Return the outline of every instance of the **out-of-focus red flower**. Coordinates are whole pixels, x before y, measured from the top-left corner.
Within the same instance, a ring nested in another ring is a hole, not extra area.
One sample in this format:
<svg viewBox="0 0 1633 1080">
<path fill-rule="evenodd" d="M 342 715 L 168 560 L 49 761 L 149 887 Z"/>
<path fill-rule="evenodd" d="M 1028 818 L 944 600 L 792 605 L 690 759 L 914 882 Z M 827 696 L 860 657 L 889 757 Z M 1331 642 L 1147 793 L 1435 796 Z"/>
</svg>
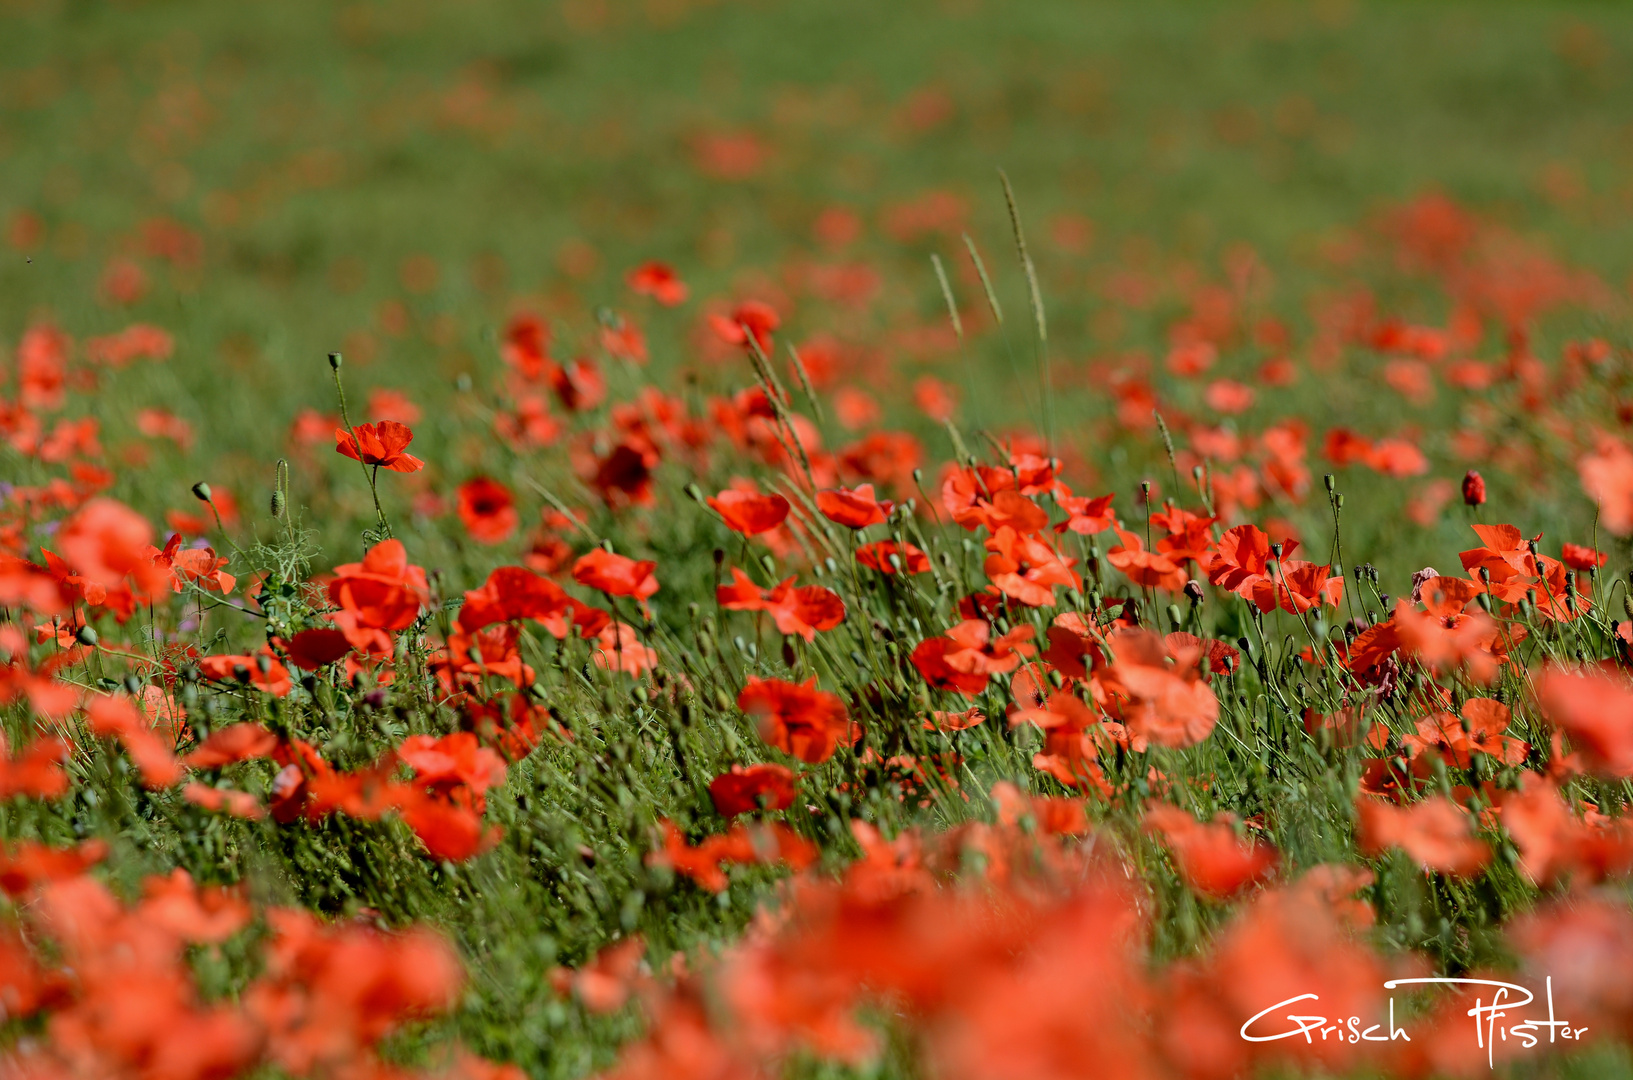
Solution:
<svg viewBox="0 0 1633 1080">
<path fill-rule="evenodd" d="M 852 740 L 855 731 L 843 703 L 837 695 L 817 689 L 815 676 L 801 684 L 750 676 L 737 701 L 738 707 L 757 721 L 762 739 L 769 745 L 811 764 L 819 764 L 829 759 L 840 744 Z"/>
<path fill-rule="evenodd" d="M 234 655 L 226 654 L 203 657 L 198 661 L 200 669 L 208 678 L 225 681 L 237 680 L 241 671 L 247 676 L 249 684 L 266 693 L 281 697 L 289 693 L 293 685 L 288 669 L 267 651 L 252 655 Z"/>
<path fill-rule="evenodd" d="M 1096 701 L 1125 725 L 1130 733 L 1160 745 L 1177 748 L 1195 745 L 1209 736 L 1220 714 L 1217 696 L 1195 668 L 1204 653 L 1201 649 L 1180 647 L 1171 655 L 1164 640 L 1148 630 L 1119 630 L 1107 638 L 1113 662 L 1091 678 Z"/>
<path fill-rule="evenodd" d="M 650 296 L 660 304 L 671 307 L 684 303 L 689 294 L 688 287 L 668 264 L 651 259 L 630 271 L 626 280 L 630 288 L 636 293 Z"/>
<path fill-rule="evenodd" d="M 412 473 L 424 467 L 423 461 L 405 451 L 414 436 L 407 425 L 386 419 L 376 424 L 359 424 L 354 427 L 355 438 L 343 428 L 335 428 L 336 452 L 365 464 L 403 473 Z"/>
<path fill-rule="evenodd" d="M 848 528 L 859 529 L 884 522 L 896 504 L 888 500 L 880 501 L 875 496 L 874 487 L 871 483 L 859 485 L 856 489 L 839 488 L 819 491 L 815 498 L 818 510 L 828 519 Z"/>
<path fill-rule="evenodd" d="M 655 650 L 644 644 L 635 628 L 625 622 L 613 622 L 602 626 L 597 635 L 593 659 L 597 666 L 608 670 L 622 672 L 637 678 L 656 667 L 659 660 Z"/>
<path fill-rule="evenodd" d="M 137 705 L 129 697 L 95 694 L 88 698 L 85 705 L 87 725 L 94 735 L 118 738 L 141 774 L 144 784 L 151 788 L 167 787 L 181 780 L 185 773 L 169 747 L 155 733 L 153 725 Z"/>
<path fill-rule="evenodd" d="M 196 782 L 188 782 L 182 789 L 183 798 L 190 803 L 212 812 L 223 813 L 248 820 L 258 820 L 266 817 L 266 810 L 253 795 L 245 791 L 235 789 L 215 787 Z"/>
<path fill-rule="evenodd" d="M 142 516 L 119 502 L 105 497 L 92 500 L 64 522 L 57 535 L 56 545 L 78 576 L 109 594 L 120 590 L 133 591 L 140 596 L 149 596 L 170 585 L 170 571 L 151 560 L 152 527 Z M 86 592 L 87 601 L 96 603 L 91 594 Z"/>
<path fill-rule="evenodd" d="M 53 848 L 37 842 L 24 840 L 13 845 L 0 845 L 0 891 L 14 898 L 23 896 L 43 884 L 75 877 L 105 858 L 110 847 L 102 839 L 90 839 L 70 848 Z"/>
<path fill-rule="evenodd" d="M 513 535 L 520 521 L 511 492 L 503 485 L 486 476 L 478 476 L 461 485 L 458 491 L 458 515 L 468 534 L 477 542 L 490 545 L 501 543 Z"/>
<path fill-rule="evenodd" d="M 575 972 L 566 973 L 565 983 L 576 995 L 585 1008 L 593 1013 L 606 1014 L 615 1012 L 624 1006 L 636 984 L 646 945 L 642 937 L 635 935 L 601 949 L 590 962 Z"/>
<path fill-rule="evenodd" d="M 857 563 L 885 574 L 919 574 L 930 571 L 930 561 L 928 555 L 910 543 L 898 545 L 894 540 L 882 540 L 863 545 L 856 549 L 855 556 Z"/>
<path fill-rule="evenodd" d="M 1633 777 L 1633 688 L 1619 675 L 1608 670 L 1574 669 L 1550 665 L 1536 680 L 1536 695 L 1544 716 L 1564 732 L 1592 772 L 1612 778 Z"/>
<path fill-rule="evenodd" d="M 730 529 L 745 535 L 755 535 L 769 531 L 783 523 L 790 511 L 790 503 L 780 494 L 763 494 L 752 491 L 728 489 L 715 496 L 707 498 L 706 503 L 719 514 Z"/>
<path fill-rule="evenodd" d="M 1422 867 L 1460 877 L 1474 876 L 1485 866 L 1491 855 L 1490 847 L 1471 833 L 1472 818 L 1464 809 L 1442 796 L 1436 796 L 1406 808 L 1363 795 L 1357 800 L 1357 841 L 1362 851 L 1376 857 L 1391 848 L 1401 848 Z"/>
<path fill-rule="evenodd" d="M 1589 546 L 1565 543 L 1562 546 L 1562 561 L 1568 566 L 1577 570 L 1593 570 L 1603 566 L 1607 560 L 1608 555 Z"/>
<path fill-rule="evenodd" d="M 1595 450 L 1578 460 L 1578 473 L 1584 492 L 1599 505 L 1601 524 L 1618 537 L 1633 534 L 1633 452 L 1624 442 L 1610 435 L 1601 435 Z"/>
<path fill-rule="evenodd" d="M 1147 551 L 1139 535 L 1117 527 L 1115 531 L 1119 539 L 1119 544 L 1109 549 L 1106 556 L 1107 561 L 1137 585 L 1177 592 L 1184 588 L 1189 578 L 1183 566 L 1166 553 Z"/>
<path fill-rule="evenodd" d="M 756 300 L 749 300 L 740 304 L 727 315 L 713 314 L 709 316 L 709 324 L 719 338 L 729 344 L 746 347 L 751 336 L 762 353 L 770 354 L 772 333 L 780 327 L 780 316 L 769 304 Z"/>
<path fill-rule="evenodd" d="M 28 798 L 51 799 L 59 797 L 68 790 L 68 776 L 63 767 L 69 752 L 66 743 L 56 737 L 38 737 L 28 744 L 15 756 L 11 756 L 5 744 L 4 736 L 0 733 L 0 799 L 21 796 Z"/>
<path fill-rule="evenodd" d="M 716 777 L 709 785 L 710 796 L 718 814 L 727 818 L 758 810 L 780 811 L 792 805 L 795 795 L 795 774 L 786 767 L 769 762 L 747 766 L 733 765 L 729 771 Z"/>
<path fill-rule="evenodd" d="M 241 761 L 270 756 L 278 746 L 278 738 L 258 722 L 240 722 L 227 725 L 214 731 L 197 747 L 182 759 L 189 768 L 216 768 Z"/>
<path fill-rule="evenodd" d="M 656 563 L 649 561 L 639 561 L 609 552 L 601 548 L 595 548 L 575 561 L 572 572 L 574 580 L 581 584 L 614 596 L 628 596 L 643 601 L 655 594 L 660 587 L 655 574 Z"/>
<path fill-rule="evenodd" d="M 1241 840 L 1228 819 L 1207 824 L 1198 821 L 1183 809 L 1167 804 L 1154 804 L 1146 810 L 1143 825 L 1146 832 L 1162 836 L 1182 879 L 1193 889 L 1214 899 L 1228 899 L 1250 886 L 1261 882 L 1273 872 L 1279 861 L 1275 848 L 1254 840 Z"/>
<path fill-rule="evenodd" d="M 387 421 L 396 421 L 409 426 L 418 421 L 422 415 L 422 410 L 401 391 L 389 388 L 376 388 L 370 391 L 368 398 L 368 412 Z"/>
</svg>

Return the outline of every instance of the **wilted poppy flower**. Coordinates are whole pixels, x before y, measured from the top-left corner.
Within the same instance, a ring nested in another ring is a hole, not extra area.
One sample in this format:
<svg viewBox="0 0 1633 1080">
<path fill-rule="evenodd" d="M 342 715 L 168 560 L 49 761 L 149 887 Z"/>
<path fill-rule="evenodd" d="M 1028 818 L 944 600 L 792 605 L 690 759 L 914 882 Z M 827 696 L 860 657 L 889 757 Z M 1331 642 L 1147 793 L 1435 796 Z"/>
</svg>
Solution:
<svg viewBox="0 0 1633 1080">
<path fill-rule="evenodd" d="M 891 540 L 871 542 L 856 549 L 855 560 L 862 565 L 886 574 L 894 575 L 898 573 L 917 574 L 930 571 L 930 561 L 928 555 L 910 543 L 901 545 Z"/>
<path fill-rule="evenodd" d="M 793 803 L 795 773 L 783 766 L 767 762 L 748 766 L 733 765 L 729 772 L 717 776 L 709 785 L 710 797 L 718 813 L 727 819 L 750 811 L 764 809 L 774 811 L 785 809 Z"/>
<path fill-rule="evenodd" d="M 628 596 L 643 601 L 655 594 L 660 587 L 654 573 L 656 564 L 650 561 L 639 561 L 609 552 L 601 548 L 596 548 L 575 561 L 572 572 L 575 582 L 614 596 Z"/>
<path fill-rule="evenodd" d="M 650 296 L 660 304 L 670 307 L 679 305 L 687 299 L 689 292 L 688 287 L 668 264 L 651 259 L 630 271 L 627 278 L 628 286 L 637 293 Z"/>
<path fill-rule="evenodd" d="M 737 699 L 738 707 L 757 720 L 762 739 L 768 744 L 812 765 L 828 760 L 842 741 L 848 741 L 853 731 L 843 702 L 834 694 L 817 689 L 815 676 L 801 684 L 751 677 Z"/>
<path fill-rule="evenodd" d="M 335 428 L 336 451 L 344 456 L 361 461 L 365 464 L 403 473 L 411 473 L 423 468 L 425 462 L 405 452 L 414 434 L 406 425 L 396 421 L 386 420 L 376 424 L 359 424 L 354 427 L 355 439 L 343 428 Z"/>
<path fill-rule="evenodd" d="M 885 522 L 895 504 L 887 500 L 881 501 L 875 497 L 874 487 L 871 483 L 860 485 L 854 489 L 841 488 L 819 491 L 815 498 L 818 510 L 828 519 L 848 528 L 859 529 Z"/>
<path fill-rule="evenodd" d="M 505 486 L 485 476 L 479 476 L 464 483 L 458 490 L 458 515 L 472 539 L 484 544 L 498 544 L 509 538 L 515 531 L 519 523 L 519 515 L 515 507 L 513 496 Z"/>
<path fill-rule="evenodd" d="M 729 528 L 745 535 L 755 535 L 769 531 L 783 523 L 790 511 L 790 503 L 780 494 L 762 494 L 751 491 L 728 489 L 706 500 L 707 504 L 720 514 Z"/>
</svg>

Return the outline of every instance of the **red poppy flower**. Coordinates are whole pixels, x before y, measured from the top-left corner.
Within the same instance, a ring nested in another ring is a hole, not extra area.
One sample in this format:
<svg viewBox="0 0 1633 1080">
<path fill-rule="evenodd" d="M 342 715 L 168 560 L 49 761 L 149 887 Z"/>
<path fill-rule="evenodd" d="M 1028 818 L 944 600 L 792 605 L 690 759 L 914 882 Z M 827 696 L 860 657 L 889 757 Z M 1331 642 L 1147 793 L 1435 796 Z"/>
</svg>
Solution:
<svg viewBox="0 0 1633 1080">
<path fill-rule="evenodd" d="M 216 768 L 241 761 L 270 756 L 279 746 L 277 737 L 260 724 L 252 722 L 237 722 L 217 729 L 182 760 L 189 768 Z"/>
<path fill-rule="evenodd" d="M 797 634 L 809 641 L 813 641 L 816 632 L 832 629 L 844 621 L 846 610 L 840 595 L 824 587 L 815 585 L 794 588 L 792 576 L 770 590 L 761 590 L 740 568 L 732 567 L 733 583 L 717 587 L 717 603 L 729 610 L 765 611 L 770 613 L 779 631 L 784 634 Z"/>
<path fill-rule="evenodd" d="M 0 799 L 15 796 L 42 799 L 57 798 L 68 791 L 68 776 L 62 765 L 69 755 L 68 745 L 60 739 L 52 737 L 35 738 L 15 756 L 9 756 L 3 735 L 0 735 Z"/>
<path fill-rule="evenodd" d="M 628 596 L 643 601 L 656 593 L 660 587 L 654 573 L 656 564 L 650 561 L 638 561 L 597 548 L 575 560 L 572 572 L 575 581 L 588 587 L 616 596 Z"/>
<path fill-rule="evenodd" d="M 513 496 L 505 486 L 485 476 L 478 476 L 461 485 L 458 491 L 458 515 L 472 539 L 484 544 L 498 544 L 509 538 L 515 531 L 519 523 L 519 515 L 515 507 Z"/>
<path fill-rule="evenodd" d="M 1143 825 L 1146 832 L 1161 836 L 1172 857 L 1182 879 L 1193 889 L 1215 899 L 1228 899 L 1248 887 L 1262 881 L 1275 869 L 1279 860 L 1274 848 L 1256 841 L 1239 839 L 1228 819 L 1207 824 L 1198 821 L 1189 813 L 1173 805 L 1157 804 L 1146 810 Z"/>
<path fill-rule="evenodd" d="M 883 573 L 893 575 L 899 573 L 918 574 L 930 571 L 930 561 L 928 555 L 912 544 L 899 545 L 893 540 L 884 540 L 863 545 L 856 550 L 855 556 L 857 563 Z"/>
<path fill-rule="evenodd" d="M 524 567 L 508 566 L 494 569 L 482 587 L 467 592 L 458 619 L 460 627 L 471 634 L 492 624 L 527 618 L 546 624 L 557 638 L 565 637 L 576 604 L 556 583 Z"/>
<path fill-rule="evenodd" d="M 1585 669 L 1580 671 L 1552 665 L 1537 680 L 1537 698 L 1545 717 L 1564 731 L 1574 749 L 1582 755 L 1589 769 L 1600 775 L 1616 778 L 1633 777 L 1633 688 L 1623 679 L 1606 670 Z"/>
<path fill-rule="evenodd" d="M 637 678 L 656 667 L 658 662 L 658 656 L 655 650 L 644 644 L 635 628 L 626 622 L 609 622 L 601 627 L 597 635 L 593 659 L 597 666 L 607 670 L 623 672 Z"/>
<path fill-rule="evenodd" d="M 1070 568 L 1070 560 L 1063 559 L 1054 548 L 1030 532 L 1024 532 L 1004 523 L 984 542 L 989 554 L 984 561 L 983 568 L 994 586 L 1015 601 L 1033 607 L 1052 605 L 1054 601 L 1054 587 L 1062 586 L 1081 589 L 1081 580 Z M 1034 510 L 1038 509 L 1028 499 L 1015 495 L 1018 500 Z M 1047 524 L 1047 517 L 1042 517 L 1035 527 L 1040 529 Z"/>
<path fill-rule="evenodd" d="M 153 725 L 130 697 L 95 694 L 88 699 L 85 706 L 87 725 L 94 735 L 115 737 L 123 745 L 142 777 L 144 785 L 150 788 L 167 787 L 183 779 L 184 771 L 169 747 L 156 733 Z"/>
<path fill-rule="evenodd" d="M 978 694 L 984 690 L 992 674 L 1015 671 L 1023 658 L 1033 654 L 1035 648 L 1029 643 L 1034 634 L 1031 626 L 1020 626 L 994 640 L 990 624 L 983 620 L 965 620 L 949 630 L 945 636 L 926 639 L 913 650 L 911 661 L 931 686 L 970 695 Z"/>
<path fill-rule="evenodd" d="M 717 776 L 709 785 L 710 796 L 718 813 L 727 818 L 760 809 L 776 811 L 785 809 L 792 804 L 795 796 L 794 782 L 795 774 L 787 768 L 778 764 L 763 763 L 749 766 L 733 765 L 729 772 Z"/>
<path fill-rule="evenodd" d="M 689 294 L 688 287 L 678 276 L 672 267 L 660 261 L 652 260 L 644 263 L 629 272 L 627 282 L 630 288 L 638 294 L 649 295 L 660 304 L 671 307 L 684 303 Z"/>
<path fill-rule="evenodd" d="M 1606 553 L 1584 545 L 1565 543 L 1562 547 L 1562 562 L 1576 570 L 1592 570 L 1603 566 L 1608 558 Z"/>
<path fill-rule="evenodd" d="M 750 300 L 739 305 L 727 316 L 712 313 L 709 317 L 710 326 L 721 339 L 731 345 L 746 346 L 751 334 L 761 351 L 769 355 L 771 342 L 771 335 L 780 325 L 780 316 L 770 305 L 760 301 Z"/>
<path fill-rule="evenodd" d="M 762 494 L 750 491 L 728 489 L 706 500 L 707 504 L 720 514 L 729 528 L 745 535 L 755 535 L 769 531 L 783 523 L 790 511 L 790 503 L 780 494 Z"/>
<path fill-rule="evenodd" d="M 238 680 L 240 671 L 247 674 L 249 684 L 266 693 L 279 697 L 287 695 L 293 686 L 288 670 L 268 650 L 254 655 L 216 655 L 199 658 L 199 667 L 207 678 L 224 681 Z"/>
<path fill-rule="evenodd" d="M 347 655 L 352 649 L 351 643 L 341 630 L 325 628 L 315 628 L 301 631 L 292 636 L 285 649 L 291 663 L 307 671 L 315 671 L 332 663 Z"/>
<path fill-rule="evenodd" d="M 358 424 L 354 428 L 356 439 L 343 428 L 335 428 L 336 451 L 344 456 L 361 461 L 365 464 L 403 473 L 411 473 L 423 468 L 425 462 L 405 452 L 414 434 L 406 425 L 396 421 L 386 420 L 376 424 Z"/>
<path fill-rule="evenodd" d="M 1471 834 L 1472 818 L 1463 808 L 1442 796 L 1436 796 L 1408 807 L 1400 808 L 1363 794 L 1357 801 L 1357 842 L 1364 853 L 1374 857 L 1391 848 L 1401 848 L 1422 867 L 1460 877 L 1469 877 L 1478 873 L 1490 859 L 1491 851 L 1485 842 Z"/>
<path fill-rule="evenodd" d="M 815 676 L 802 684 L 750 676 L 748 684 L 738 695 L 738 707 L 757 720 L 761 737 L 767 744 L 811 764 L 819 764 L 829 759 L 839 744 L 854 737 L 845 706 L 837 695 L 817 689 Z"/>
<path fill-rule="evenodd" d="M 214 787 L 196 782 L 188 782 L 182 789 L 183 799 L 208 811 L 223 813 L 248 820 L 260 820 L 267 812 L 253 794 L 240 790 Z"/>
<path fill-rule="evenodd" d="M 377 544 L 367 552 L 362 562 L 337 566 L 328 588 L 329 598 L 335 605 L 352 614 L 360 627 L 388 631 L 402 630 L 412 625 L 429 596 L 428 583 L 423 569 L 408 563 L 406 549 L 400 540 L 390 539 Z"/>
<path fill-rule="evenodd" d="M 873 484 L 861 484 L 855 489 L 841 488 L 819 491 L 815 498 L 818 510 L 828 519 L 848 528 L 859 529 L 884 522 L 896 504 L 888 500 L 881 501 L 876 498 Z"/>
</svg>

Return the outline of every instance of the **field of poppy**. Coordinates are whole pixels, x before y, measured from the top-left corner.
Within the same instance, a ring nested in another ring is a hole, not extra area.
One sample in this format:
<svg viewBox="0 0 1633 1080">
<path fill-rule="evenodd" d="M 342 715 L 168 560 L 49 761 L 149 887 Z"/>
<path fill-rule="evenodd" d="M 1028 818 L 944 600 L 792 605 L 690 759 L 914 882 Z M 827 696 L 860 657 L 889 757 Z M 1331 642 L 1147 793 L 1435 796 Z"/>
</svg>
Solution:
<svg viewBox="0 0 1633 1080">
<path fill-rule="evenodd" d="M 46 1080 L 902 1077 L 1037 1080 L 1078 1076 L 1633 1076 L 1633 184 L 1633 11 L 1593 4 L 746 3 L 694 0 L 206 5 L 0 3 L 0 927 L 0 1075 Z"/>
</svg>

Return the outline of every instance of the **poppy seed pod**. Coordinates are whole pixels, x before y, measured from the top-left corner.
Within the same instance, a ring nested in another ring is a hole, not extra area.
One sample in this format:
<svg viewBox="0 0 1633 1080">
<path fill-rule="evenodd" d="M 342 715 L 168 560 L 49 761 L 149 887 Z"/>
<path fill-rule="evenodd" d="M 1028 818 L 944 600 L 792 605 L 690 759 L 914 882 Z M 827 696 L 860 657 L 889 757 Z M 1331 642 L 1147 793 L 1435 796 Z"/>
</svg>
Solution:
<svg viewBox="0 0 1633 1080">
<path fill-rule="evenodd" d="M 208 483 L 201 481 L 194 484 L 191 489 L 196 498 L 207 503 L 211 501 L 212 497 L 212 491 Z"/>
<path fill-rule="evenodd" d="M 1462 494 L 1465 504 L 1471 507 L 1479 506 L 1485 503 L 1487 498 L 1485 481 L 1478 471 L 1470 470 L 1465 475 L 1462 482 Z"/>
</svg>

